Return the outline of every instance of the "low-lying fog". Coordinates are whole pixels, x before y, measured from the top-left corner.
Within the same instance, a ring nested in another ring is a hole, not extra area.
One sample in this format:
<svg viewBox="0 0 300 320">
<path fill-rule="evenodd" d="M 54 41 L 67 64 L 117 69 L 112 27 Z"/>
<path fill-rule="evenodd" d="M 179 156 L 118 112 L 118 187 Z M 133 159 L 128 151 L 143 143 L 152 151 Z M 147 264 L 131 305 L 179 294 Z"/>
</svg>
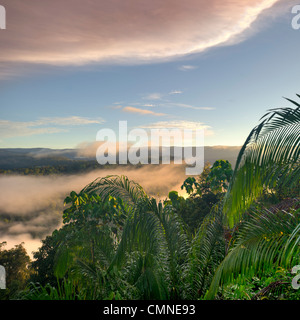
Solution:
<svg viewBox="0 0 300 320">
<path fill-rule="evenodd" d="M 176 165 L 149 165 L 149 166 L 138 168 L 134 167 L 120 167 L 112 169 L 97 170 L 89 173 L 76 175 L 34 176 L 0 176 L 0 242 L 7 241 L 6 249 L 10 248 L 17 244 L 23 242 L 28 254 L 32 257 L 32 251 L 36 251 L 41 245 L 40 240 L 44 238 L 62 225 L 63 199 L 73 190 L 78 192 L 86 185 L 98 177 L 102 177 L 113 174 L 120 175 L 127 175 L 130 179 L 139 183 L 146 191 L 150 195 L 165 199 L 169 191 L 174 190 L 181 192 L 180 187 L 186 178 L 184 166 Z"/>
</svg>

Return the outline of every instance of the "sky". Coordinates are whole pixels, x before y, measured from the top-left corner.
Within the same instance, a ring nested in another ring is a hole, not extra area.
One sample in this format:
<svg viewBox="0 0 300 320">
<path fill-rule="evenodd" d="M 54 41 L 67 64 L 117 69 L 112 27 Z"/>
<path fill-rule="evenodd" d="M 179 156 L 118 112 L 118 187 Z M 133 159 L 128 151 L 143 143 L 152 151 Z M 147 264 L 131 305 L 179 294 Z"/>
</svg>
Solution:
<svg viewBox="0 0 300 320">
<path fill-rule="evenodd" d="M 84 143 L 93 143 L 99 129 L 110 128 L 117 132 L 119 121 L 127 121 L 129 130 L 135 128 L 203 128 L 205 132 L 205 145 L 211 146 L 218 145 L 241 146 L 251 130 L 268 109 L 291 106 L 283 97 L 294 99 L 299 91 L 299 73 L 300 29 L 293 29 L 291 23 L 295 15 L 291 10 L 300 0 L 151 0 L 90 0 L 86 1 L 74 0 L 0 0 L 0 4 L 6 9 L 6 29 L 0 30 L 0 148 L 7 148 L 75 148 Z"/>
</svg>

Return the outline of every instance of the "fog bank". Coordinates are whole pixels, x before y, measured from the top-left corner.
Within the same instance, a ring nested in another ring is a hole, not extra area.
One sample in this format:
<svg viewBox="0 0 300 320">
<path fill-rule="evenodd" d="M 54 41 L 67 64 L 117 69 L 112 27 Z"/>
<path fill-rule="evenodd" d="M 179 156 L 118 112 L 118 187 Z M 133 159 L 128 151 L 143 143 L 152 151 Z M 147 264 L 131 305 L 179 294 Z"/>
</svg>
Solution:
<svg viewBox="0 0 300 320">
<path fill-rule="evenodd" d="M 31 255 L 32 251 L 36 251 L 41 245 L 40 240 L 44 238 L 62 225 L 63 200 L 73 190 L 78 192 L 88 184 L 98 177 L 104 177 L 108 175 L 126 175 L 130 179 L 140 184 L 146 191 L 150 195 L 162 199 L 166 198 L 169 191 L 174 190 L 181 191 L 180 187 L 186 178 L 184 166 L 176 165 L 149 165 L 138 168 L 139 167 L 120 166 L 116 168 L 97 170 L 85 174 L 71 175 L 35 176 L 0 176 L 0 242 L 7 241 L 6 250 L 23 241 L 27 252 Z"/>
</svg>

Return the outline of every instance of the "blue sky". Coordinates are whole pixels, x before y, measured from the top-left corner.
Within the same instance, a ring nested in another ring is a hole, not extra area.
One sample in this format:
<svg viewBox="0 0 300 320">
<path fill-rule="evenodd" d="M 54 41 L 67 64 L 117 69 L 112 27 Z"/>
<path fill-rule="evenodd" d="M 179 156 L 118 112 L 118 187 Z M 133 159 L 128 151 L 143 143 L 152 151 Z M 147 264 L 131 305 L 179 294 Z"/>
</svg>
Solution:
<svg viewBox="0 0 300 320">
<path fill-rule="evenodd" d="M 183 128 L 189 126 L 204 126 L 208 129 L 205 139 L 205 145 L 241 145 L 252 128 L 265 113 L 267 109 L 290 105 L 282 97 L 295 98 L 295 93 L 299 93 L 299 72 L 300 30 L 294 30 L 291 26 L 292 15 L 291 9 L 298 1 L 275 1 L 275 5 L 257 14 L 253 22 L 236 35 L 217 45 L 207 45 L 205 49 L 182 52 L 181 48 L 186 47 L 184 29 L 186 25 L 188 36 L 196 25 L 188 26 L 188 20 L 181 19 L 181 34 L 170 39 L 170 48 L 176 41 L 178 53 L 147 57 L 145 52 L 130 55 L 129 50 L 119 53 L 118 59 L 107 59 L 69 63 L 57 58 L 54 62 L 48 58 L 52 50 L 27 42 L 19 44 L 20 39 L 11 31 L 8 22 L 6 30 L 0 30 L 0 46 L 3 37 L 0 59 L 0 147 L 32 147 L 73 148 L 84 142 L 94 142 L 98 129 L 105 128 L 117 129 L 119 120 L 127 120 L 129 128 L 156 126 L 160 123 L 174 123 Z M 207 15 L 211 14 L 211 19 L 205 20 L 199 28 L 203 28 L 207 25 L 213 35 L 214 27 L 209 22 L 215 18 L 215 13 L 202 0 L 203 7 L 207 6 Z M 26 61 L 16 57 L 10 61 L 5 55 L 14 46 L 14 51 L 29 57 Z M 147 33 L 160 45 L 159 33 L 152 34 L 151 26 L 147 26 Z M 200 33 L 199 44 L 206 43 L 208 35 Z M 233 6 L 231 26 L 236 22 L 236 8 Z M 145 40 L 145 46 L 157 50 L 162 47 L 149 46 L 150 40 Z M 112 53 L 116 44 L 123 45 L 121 36 L 111 48 Z M 7 21 L 14 13 L 14 6 L 7 13 Z M 28 38 L 34 30 L 35 23 L 28 28 Z M 77 53 L 80 57 L 91 48 L 85 43 L 88 48 Z M 82 37 L 88 37 L 91 31 L 84 30 Z M 28 14 L 28 7 L 17 14 Z M 12 32 L 12 41 L 7 40 L 9 32 Z M 139 48 L 144 42 L 139 39 Z M 228 20 L 224 22 L 224 26 L 228 27 Z M 113 20 L 105 23 L 115 24 Z M 67 47 L 64 52 L 73 48 Z"/>
</svg>

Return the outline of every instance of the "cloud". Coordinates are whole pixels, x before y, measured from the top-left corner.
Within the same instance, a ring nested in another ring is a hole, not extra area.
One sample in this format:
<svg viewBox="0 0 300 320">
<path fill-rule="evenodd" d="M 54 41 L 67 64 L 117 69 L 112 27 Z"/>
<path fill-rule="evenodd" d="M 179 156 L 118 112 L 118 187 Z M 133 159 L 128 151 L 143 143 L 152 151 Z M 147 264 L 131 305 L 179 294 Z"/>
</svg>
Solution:
<svg viewBox="0 0 300 320">
<path fill-rule="evenodd" d="M 174 90 L 169 93 L 171 95 L 177 94 L 181 94 L 184 93 L 180 90 Z"/>
<path fill-rule="evenodd" d="M 70 117 L 66 117 L 42 118 L 36 122 L 40 124 L 41 125 L 48 124 L 52 124 L 64 126 L 76 126 L 80 125 L 97 124 L 105 122 L 102 118 L 98 118 L 94 119 L 83 117 L 76 116 L 72 116 Z"/>
<path fill-rule="evenodd" d="M 189 65 L 183 65 L 178 68 L 178 69 L 182 71 L 186 71 L 193 70 L 197 68 L 197 66 Z"/>
<path fill-rule="evenodd" d="M 154 107 L 157 105 L 151 104 L 145 103 L 147 104 L 142 104 L 143 107 Z"/>
<path fill-rule="evenodd" d="M 148 110 L 136 108 L 135 107 L 127 106 L 122 109 L 122 111 L 130 113 L 136 113 L 141 115 L 145 115 L 160 116 L 165 116 L 167 115 L 163 113 L 159 113 Z"/>
<path fill-rule="evenodd" d="M 0 120 L 0 138 L 8 138 L 20 136 L 27 136 L 45 134 L 51 134 L 63 132 L 69 131 L 65 128 L 59 128 L 60 125 L 65 127 L 85 125 L 91 124 L 102 123 L 105 121 L 99 118 L 97 119 L 92 119 L 75 116 L 70 117 L 65 117 L 43 118 L 33 121 L 24 122 L 18 121 Z"/>
<path fill-rule="evenodd" d="M 178 103 L 173 102 L 170 102 L 166 103 L 160 105 L 162 106 L 171 107 L 175 107 L 186 108 L 196 110 L 213 110 L 216 108 L 210 107 L 199 107 L 188 104 Z"/>
<path fill-rule="evenodd" d="M 109 107 L 112 109 L 116 109 L 114 110 L 121 109 L 123 106 L 119 104 L 120 105 L 116 105 Z"/>
<path fill-rule="evenodd" d="M 161 121 L 146 125 L 140 126 L 141 128 L 158 129 L 167 129 L 171 128 L 180 129 L 188 129 L 192 130 L 203 129 L 210 129 L 211 127 L 200 122 L 181 120 L 174 120 L 170 121 Z"/>
<path fill-rule="evenodd" d="M 161 93 L 153 93 L 149 94 L 143 97 L 143 99 L 148 100 L 161 100 L 163 96 Z"/>
<path fill-rule="evenodd" d="M 102 0 L 92 0 L 85 2 L 78 0 L 32 0 L 28 1 L 20 0 L 2 0 L 1 4 L 7 9 L 7 29 L 0 33 L 1 53 L 0 64 L 4 69 L 5 75 L 14 72 L 3 67 L 16 64 L 80 65 L 96 62 L 115 62 L 122 63 L 147 62 L 157 60 L 164 60 L 202 51 L 212 47 L 231 42 L 250 28 L 252 24 L 263 11 L 280 1 L 278 0 L 165 0 L 154 0 L 150 1 L 132 0 L 127 1 L 121 0 L 108 1 Z"/>
<path fill-rule="evenodd" d="M 201 122 L 190 121 L 184 120 L 173 120 L 171 121 L 161 121 L 146 125 L 140 126 L 141 128 L 148 129 L 178 129 L 185 130 L 183 129 L 196 130 L 204 130 L 204 135 L 207 136 L 213 136 L 214 134 L 212 127 Z"/>
<path fill-rule="evenodd" d="M 22 136 L 27 136 L 45 134 L 50 134 L 64 132 L 67 130 L 59 128 L 52 127 L 38 128 L 39 124 L 33 121 L 34 122 L 16 122 L 5 120 L 0 120 L 0 135 L 1 139 Z"/>
</svg>

